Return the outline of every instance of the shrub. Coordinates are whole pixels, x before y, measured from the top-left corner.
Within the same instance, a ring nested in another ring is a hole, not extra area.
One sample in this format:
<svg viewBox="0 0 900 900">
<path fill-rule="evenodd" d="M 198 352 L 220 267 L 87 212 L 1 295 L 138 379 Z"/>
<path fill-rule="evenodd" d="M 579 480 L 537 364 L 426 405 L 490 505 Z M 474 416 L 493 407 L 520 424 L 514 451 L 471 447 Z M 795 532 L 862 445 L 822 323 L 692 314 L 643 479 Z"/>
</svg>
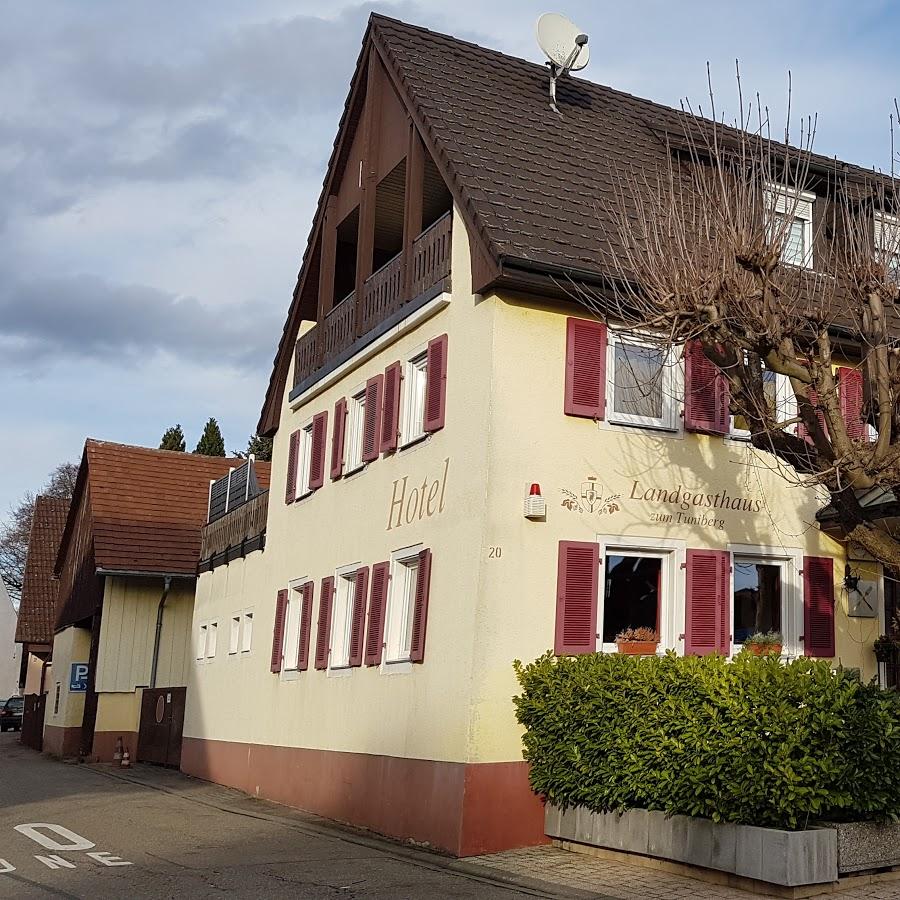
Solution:
<svg viewBox="0 0 900 900">
<path fill-rule="evenodd" d="M 597 654 L 558 658 L 548 653 L 529 664 L 514 663 L 522 692 L 514 699 L 517 719 L 524 727 L 524 757 L 530 764 L 533 790 L 561 808 L 582 805 L 596 812 L 643 808 L 737 823 L 796 829 L 818 820 L 896 820 L 900 807 L 900 696 L 861 682 L 854 671 L 831 668 L 827 662 L 799 659 L 784 665 L 777 657 L 742 654 L 730 662 L 720 656 L 678 657 L 671 652 L 663 658 Z"/>
</svg>

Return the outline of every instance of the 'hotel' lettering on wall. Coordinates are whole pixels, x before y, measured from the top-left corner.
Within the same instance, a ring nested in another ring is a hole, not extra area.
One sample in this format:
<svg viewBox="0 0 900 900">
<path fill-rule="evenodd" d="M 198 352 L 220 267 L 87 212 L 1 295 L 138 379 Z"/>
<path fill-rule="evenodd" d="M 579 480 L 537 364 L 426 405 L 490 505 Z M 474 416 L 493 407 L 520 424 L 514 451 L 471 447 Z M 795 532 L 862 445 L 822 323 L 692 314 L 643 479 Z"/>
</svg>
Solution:
<svg viewBox="0 0 900 900">
<path fill-rule="evenodd" d="M 394 481 L 386 531 L 427 518 L 443 511 L 445 503 L 445 494 L 449 465 L 449 458 L 445 458 L 442 476 L 433 480 L 426 476 L 421 485 L 409 486 L 409 475 Z"/>
</svg>

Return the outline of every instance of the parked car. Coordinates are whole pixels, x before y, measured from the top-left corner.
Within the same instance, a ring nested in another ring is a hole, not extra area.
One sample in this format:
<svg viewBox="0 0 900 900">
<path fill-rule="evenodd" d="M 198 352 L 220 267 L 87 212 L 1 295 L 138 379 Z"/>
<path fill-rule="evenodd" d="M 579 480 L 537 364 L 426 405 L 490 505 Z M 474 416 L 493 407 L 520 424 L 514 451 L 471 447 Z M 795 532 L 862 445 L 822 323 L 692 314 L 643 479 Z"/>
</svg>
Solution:
<svg viewBox="0 0 900 900">
<path fill-rule="evenodd" d="M 9 697 L 0 709 L 0 732 L 5 732 L 9 730 L 21 731 L 23 718 L 24 701 L 23 697 Z"/>
</svg>

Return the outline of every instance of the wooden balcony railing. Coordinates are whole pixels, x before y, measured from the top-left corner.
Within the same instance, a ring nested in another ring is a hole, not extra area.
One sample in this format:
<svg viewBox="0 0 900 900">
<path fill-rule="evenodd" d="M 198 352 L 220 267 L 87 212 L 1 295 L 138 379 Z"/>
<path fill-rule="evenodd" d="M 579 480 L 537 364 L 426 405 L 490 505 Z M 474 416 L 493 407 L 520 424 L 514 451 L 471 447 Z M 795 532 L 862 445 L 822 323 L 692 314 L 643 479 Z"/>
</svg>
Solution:
<svg viewBox="0 0 900 900">
<path fill-rule="evenodd" d="M 372 332 L 381 323 L 400 311 L 407 304 L 449 278 L 452 224 L 452 215 L 448 212 L 422 233 L 413 243 L 410 258 L 410 273 L 406 271 L 406 259 L 403 253 L 397 255 L 374 273 L 364 282 L 361 299 L 353 291 L 328 312 L 323 320 L 300 337 L 295 346 L 294 386 L 307 379 L 353 345 L 355 341 Z"/>
<path fill-rule="evenodd" d="M 201 529 L 201 566 L 210 559 L 230 551 L 234 551 L 234 557 L 244 555 L 244 549 L 249 543 L 253 549 L 259 549 L 261 545 L 260 537 L 265 533 L 269 492 L 266 490 Z"/>
</svg>

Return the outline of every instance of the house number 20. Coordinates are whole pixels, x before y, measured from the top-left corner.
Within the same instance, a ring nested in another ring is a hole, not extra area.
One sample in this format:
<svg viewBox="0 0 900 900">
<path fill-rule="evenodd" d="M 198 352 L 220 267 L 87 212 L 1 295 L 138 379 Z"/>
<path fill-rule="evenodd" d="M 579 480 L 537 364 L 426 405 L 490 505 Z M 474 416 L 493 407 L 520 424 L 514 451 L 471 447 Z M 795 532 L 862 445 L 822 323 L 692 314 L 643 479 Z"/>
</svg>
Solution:
<svg viewBox="0 0 900 900">
<path fill-rule="evenodd" d="M 498 559 L 502 557 L 502 547 L 498 546 L 490 546 L 489 549 L 489 559 Z"/>
</svg>

